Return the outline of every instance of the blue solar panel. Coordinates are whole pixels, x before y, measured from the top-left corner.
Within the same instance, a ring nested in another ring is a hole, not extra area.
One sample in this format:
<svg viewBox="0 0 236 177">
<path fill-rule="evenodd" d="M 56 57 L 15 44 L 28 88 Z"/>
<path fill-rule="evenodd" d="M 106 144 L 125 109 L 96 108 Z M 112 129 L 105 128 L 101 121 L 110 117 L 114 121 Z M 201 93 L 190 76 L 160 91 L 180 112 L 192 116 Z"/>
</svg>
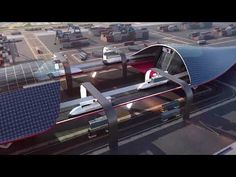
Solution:
<svg viewBox="0 0 236 177">
<path fill-rule="evenodd" d="M 174 47 L 179 53 L 182 57 L 188 69 L 191 80 L 191 85 L 195 86 L 200 85 L 215 79 L 226 72 L 228 70 L 236 63 L 236 47 L 204 47 L 182 46 L 174 46 Z"/>
<path fill-rule="evenodd" d="M 60 105 L 60 82 L 53 82 L 42 85 L 27 88 L 11 92 L 5 93 L 0 94 L 0 143 L 2 143 L 24 138 L 43 132 L 54 126 L 59 115 Z"/>
</svg>

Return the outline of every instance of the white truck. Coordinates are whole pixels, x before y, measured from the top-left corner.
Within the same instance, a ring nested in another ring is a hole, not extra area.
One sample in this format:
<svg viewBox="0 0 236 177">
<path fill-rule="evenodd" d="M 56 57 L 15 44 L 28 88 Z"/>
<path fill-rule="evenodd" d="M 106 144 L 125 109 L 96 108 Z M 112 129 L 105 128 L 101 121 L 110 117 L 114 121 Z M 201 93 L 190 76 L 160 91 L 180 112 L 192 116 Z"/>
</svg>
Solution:
<svg viewBox="0 0 236 177">
<path fill-rule="evenodd" d="M 117 49 L 114 47 L 104 47 L 103 50 L 103 63 L 106 64 L 118 63 L 121 62 L 121 58 L 120 54 L 119 54 Z"/>
</svg>

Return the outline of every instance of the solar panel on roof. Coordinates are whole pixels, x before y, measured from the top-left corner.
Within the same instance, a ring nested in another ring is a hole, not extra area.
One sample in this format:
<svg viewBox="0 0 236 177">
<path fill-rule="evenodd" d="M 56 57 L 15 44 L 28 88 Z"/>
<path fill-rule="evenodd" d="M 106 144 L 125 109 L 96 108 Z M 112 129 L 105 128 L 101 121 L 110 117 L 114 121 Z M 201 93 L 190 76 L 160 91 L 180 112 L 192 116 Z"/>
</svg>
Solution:
<svg viewBox="0 0 236 177">
<path fill-rule="evenodd" d="M 20 86 L 27 84 L 29 84 L 36 83 L 38 80 L 36 73 L 41 73 L 42 76 L 46 77 L 49 69 L 47 68 L 50 68 L 52 64 L 49 64 L 51 63 L 40 60 L 36 60 L 38 61 L 29 62 L 24 64 L 20 64 L 8 67 L 2 68 L 0 68 L 0 93 L 5 92 L 16 89 L 23 88 Z M 5 86 L 3 85 L 10 85 L 9 89 L 3 88 L 5 89 L 1 88 Z M 44 70 L 38 68 L 43 67 L 41 66 L 45 66 L 44 69 Z M 50 79 L 48 76 L 47 79 Z"/>
<path fill-rule="evenodd" d="M 196 86 L 203 84 L 217 78 L 218 77 L 231 68 L 236 62 L 236 47 L 199 47 L 179 46 L 175 46 L 175 48 L 179 53 L 182 57 L 188 69 L 191 80 L 191 85 Z"/>
<path fill-rule="evenodd" d="M 5 93 L 0 94 L 0 144 L 11 141 L 28 137 L 37 134 L 41 133 L 47 130 L 55 124 L 57 119 L 59 115 L 60 103 L 60 82 L 51 82 L 43 85 L 32 87 L 11 92 Z"/>
</svg>

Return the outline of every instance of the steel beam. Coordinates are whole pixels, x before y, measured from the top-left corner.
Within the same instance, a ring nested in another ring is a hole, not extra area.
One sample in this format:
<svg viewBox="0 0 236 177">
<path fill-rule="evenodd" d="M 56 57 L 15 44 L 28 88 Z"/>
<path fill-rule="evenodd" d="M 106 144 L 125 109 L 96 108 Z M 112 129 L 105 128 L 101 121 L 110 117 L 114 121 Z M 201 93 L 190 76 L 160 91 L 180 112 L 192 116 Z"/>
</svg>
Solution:
<svg viewBox="0 0 236 177">
<path fill-rule="evenodd" d="M 176 83 L 181 86 L 184 91 L 186 96 L 185 105 L 183 111 L 183 118 L 184 120 L 188 120 L 189 118 L 190 113 L 191 105 L 193 98 L 193 93 L 191 88 L 189 84 L 182 80 L 161 70 L 157 68 L 151 68 L 151 70 L 158 73 L 164 77 Z"/>
<path fill-rule="evenodd" d="M 67 86 L 67 90 L 68 94 L 72 94 L 73 84 L 72 76 L 70 64 L 69 65 L 68 61 L 64 61 L 63 64 L 63 65 L 65 72 Z"/>
<path fill-rule="evenodd" d="M 118 126 L 117 115 L 115 110 L 112 106 L 112 103 L 107 100 L 101 93 L 101 92 L 96 89 L 90 82 L 84 82 L 86 83 L 82 83 L 82 84 L 91 95 L 95 98 L 96 98 L 98 102 L 103 108 L 108 120 L 109 134 L 109 147 L 111 151 L 112 152 L 116 152 L 118 148 Z"/>
<path fill-rule="evenodd" d="M 121 59 L 122 63 L 122 67 L 123 77 L 126 78 L 127 78 L 127 58 L 125 54 L 126 53 L 120 52 Z"/>
</svg>

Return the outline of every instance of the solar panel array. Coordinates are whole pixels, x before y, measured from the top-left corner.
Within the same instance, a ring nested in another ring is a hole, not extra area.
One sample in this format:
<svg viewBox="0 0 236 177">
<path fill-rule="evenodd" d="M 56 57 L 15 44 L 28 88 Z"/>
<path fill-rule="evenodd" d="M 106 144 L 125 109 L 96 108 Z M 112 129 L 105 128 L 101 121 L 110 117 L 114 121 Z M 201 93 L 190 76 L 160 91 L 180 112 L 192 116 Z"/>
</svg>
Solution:
<svg viewBox="0 0 236 177">
<path fill-rule="evenodd" d="M 177 46 L 177 45 L 173 47 L 179 52 L 179 53 L 182 57 L 188 69 L 191 80 L 191 85 L 196 86 L 200 85 L 215 79 L 226 72 L 228 70 L 236 63 L 236 48 L 235 46 L 229 47 L 204 47 L 182 46 Z"/>
<path fill-rule="evenodd" d="M 37 71 L 38 74 L 41 73 L 45 75 L 49 72 L 50 68 L 49 64 L 42 60 L 37 60 L 35 61 L 29 62 L 15 65 L 7 67 L 1 68 L 0 69 L 0 93 L 6 92 L 8 91 L 12 91 L 17 89 L 22 88 L 22 86 L 39 82 L 39 81 L 35 75 Z M 46 66 L 44 68 L 46 69 L 42 70 L 41 67 L 42 65 Z"/>
<path fill-rule="evenodd" d="M 55 124 L 57 119 L 59 115 L 60 105 L 60 82 L 53 82 L 42 85 L 31 87 L 24 89 L 19 90 L 0 94 L 0 143 L 8 142 L 28 137 L 33 135 L 38 134 L 47 130 Z"/>
</svg>

